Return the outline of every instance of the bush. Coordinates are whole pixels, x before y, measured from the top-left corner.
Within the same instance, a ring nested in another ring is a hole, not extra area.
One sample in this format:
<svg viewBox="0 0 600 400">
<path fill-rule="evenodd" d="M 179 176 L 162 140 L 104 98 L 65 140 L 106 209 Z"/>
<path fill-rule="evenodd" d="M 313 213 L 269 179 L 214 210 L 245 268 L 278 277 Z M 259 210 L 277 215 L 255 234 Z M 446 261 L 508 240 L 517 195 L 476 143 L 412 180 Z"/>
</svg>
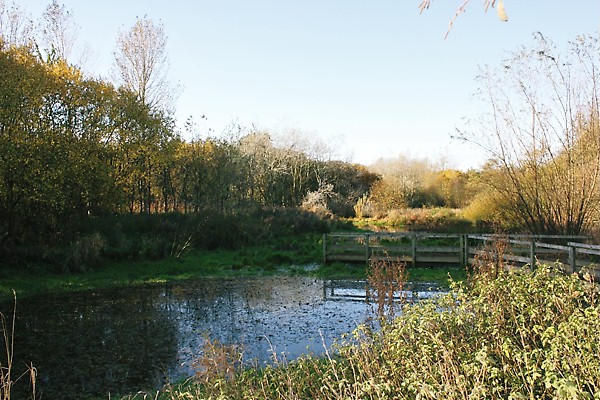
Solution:
<svg viewBox="0 0 600 400">
<path fill-rule="evenodd" d="M 469 287 L 457 286 L 452 294 L 437 301 L 405 309 L 405 313 L 392 327 L 375 338 L 381 357 L 376 362 L 384 370 L 394 366 L 394 373 L 386 378 L 396 387 L 403 387 L 407 397 L 436 398 L 580 398 L 565 395 L 563 389 L 568 386 L 579 395 L 600 396 L 600 348 L 597 334 L 600 330 L 600 311 L 596 288 L 587 285 L 575 276 L 562 276 L 551 267 L 543 267 L 530 274 L 502 273 L 495 280 L 485 274 L 476 276 Z M 572 331 L 581 333 L 577 340 L 572 340 Z"/>
<path fill-rule="evenodd" d="M 420 208 L 416 209 L 396 209 L 389 211 L 387 215 L 384 219 L 387 226 L 398 227 L 413 231 L 444 232 L 467 232 L 472 230 L 472 226 L 471 222 L 462 217 L 458 210 L 443 208 Z"/>
<path fill-rule="evenodd" d="M 67 272 L 86 272 L 99 265 L 102 260 L 102 256 L 105 245 L 105 241 L 99 233 L 96 232 L 82 237 L 71 246 L 68 252 L 64 263 L 64 267 Z"/>
<path fill-rule="evenodd" d="M 483 273 L 473 276 L 466 284 L 454 284 L 450 294 L 434 299 L 404 306 L 402 314 L 376 332 L 368 325 L 360 328 L 336 347 L 337 354 L 326 353 L 325 357 L 305 357 L 289 363 L 275 361 L 275 365 L 259 369 L 239 369 L 225 378 L 221 376 L 183 388 L 172 388 L 168 391 L 169 399 L 208 398 L 357 399 L 361 398 L 378 399 L 582 399 L 600 398 L 600 304 L 597 287 L 581 280 L 576 276 L 564 276 L 552 267 L 541 267 L 532 273 L 502 272 L 496 277 Z"/>
<path fill-rule="evenodd" d="M 317 233 L 325 233 L 329 232 L 329 228 L 328 221 L 321 218 L 315 213 L 309 211 L 296 208 L 291 208 L 276 207 L 261 210 L 254 216 L 259 218 L 264 229 L 266 229 L 270 237 L 277 237 L 294 234 Z"/>
<path fill-rule="evenodd" d="M 333 219 L 322 220 L 316 213 L 295 208 L 274 207 L 247 210 L 237 213 L 225 214 L 216 210 L 209 209 L 187 214 L 178 213 L 150 214 L 141 213 L 106 216 L 88 219 L 80 226 L 71 228 L 74 232 L 70 243 L 52 246 L 31 245 L 12 248 L 0 246 L 0 266 L 7 265 L 19 266 L 40 264 L 47 268 L 65 272 L 84 272 L 98 266 L 103 259 L 116 260 L 157 260 L 168 256 L 179 258 L 192 249 L 235 249 L 250 245 L 258 245 L 274 239 L 285 240 L 292 235 L 320 234 L 329 232 L 330 226 L 339 222 Z"/>
</svg>

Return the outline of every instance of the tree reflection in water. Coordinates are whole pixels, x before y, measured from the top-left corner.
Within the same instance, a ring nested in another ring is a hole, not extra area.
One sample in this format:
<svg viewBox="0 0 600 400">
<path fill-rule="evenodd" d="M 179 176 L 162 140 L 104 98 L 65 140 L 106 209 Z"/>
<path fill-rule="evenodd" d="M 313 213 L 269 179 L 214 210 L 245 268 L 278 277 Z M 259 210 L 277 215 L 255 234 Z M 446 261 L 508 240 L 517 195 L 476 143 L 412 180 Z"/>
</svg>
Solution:
<svg viewBox="0 0 600 400">
<path fill-rule="evenodd" d="M 106 397 L 108 393 L 123 394 L 158 388 L 166 382 L 184 378 L 191 373 L 191 362 L 199 355 L 206 336 L 226 344 L 243 344 L 245 361 L 255 360 L 262 364 L 269 362 L 273 350 L 281 357 L 282 353 L 289 360 L 310 352 L 318 354 L 324 351 L 323 342 L 329 346 L 334 339 L 365 321 L 368 311 L 366 305 L 359 301 L 343 301 L 326 297 L 325 282 L 311 278 L 295 277 L 269 277 L 249 279 L 206 279 L 175 284 L 167 284 L 41 297 L 18 300 L 13 377 L 32 361 L 38 372 L 38 391 L 43 391 L 43 398 L 64 398 Z M 19 392 L 28 391 L 29 383 L 23 378 L 17 385 Z M 9 316 L 12 311 L 12 304 L 0 304 L 0 311 Z"/>
</svg>

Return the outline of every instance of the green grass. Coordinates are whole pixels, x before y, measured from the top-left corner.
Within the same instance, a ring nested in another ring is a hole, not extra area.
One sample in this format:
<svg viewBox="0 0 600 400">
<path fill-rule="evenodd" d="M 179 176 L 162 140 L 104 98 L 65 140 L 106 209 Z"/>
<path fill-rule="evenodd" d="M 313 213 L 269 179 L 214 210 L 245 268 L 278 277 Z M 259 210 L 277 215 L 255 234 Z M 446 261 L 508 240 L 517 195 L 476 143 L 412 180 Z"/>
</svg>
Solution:
<svg viewBox="0 0 600 400">
<path fill-rule="evenodd" d="M 240 249 L 193 250 L 180 259 L 168 258 L 160 260 L 106 262 L 98 268 L 85 273 L 53 273 L 41 268 L 34 270 L 13 270 L 0 272 L 0 301 L 12 299 L 14 289 L 18 298 L 49 293 L 65 293 L 84 290 L 95 289 L 212 277 L 225 277 L 264 276 L 276 274 L 308 275 L 326 279 L 366 279 L 366 269 L 364 264 L 349 264 L 335 263 L 321 266 L 321 235 L 305 235 L 279 239 L 269 244 L 245 247 Z M 456 280 L 463 280 L 466 274 L 458 268 L 410 268 L 408 272 L 410 281 L 435 283 L 441 287 L 448 284 L 448 272 Z M 306 270 L 305 265 L 318 266 Z"/>
<path fill-rule="evenodd" d="M 465 268 L 454 266 L 450 266 L 448 267 L 422 268 L 423 267 L 413 268 L 407 268 L 408 276 L 408 280 L 414 282 L 433 283 L 442 286 L 448 286 L 450 277 L 453 281 L 460 282 L 467 280 L 467 272 Z"/>
<path fill-rule="evenodd" d="M 180 258 L 167 258 L 160 260 L 130 261 L 106 261 L 100 266 L 86 273 L 53 273 L 43 268 L 18 270 L 14 269 L 0 271 L 0 301 L 12 299 L 14 289 L 18 298 L 47 293 L 60 293 L 103 288 L 210 277 L 253 276 L 270 275 L 281 273 L 299 274 L 304 272 L 300 266 L 317 262 L 321 257 L 320 235 L 306 235 L 280 239 L 269 244 L 246 247 L 239 249 L 194 250 Z"/>
<path fill-rule="evenodd" d="M 320 268 L 313 273 L 317 277 L 325 279 L 366 279 L 366 269 L 365 265 L 361 263 L 357 264 L 333 263 L 329 264 L 324 264 L 319 267 Z"/>
</svg>

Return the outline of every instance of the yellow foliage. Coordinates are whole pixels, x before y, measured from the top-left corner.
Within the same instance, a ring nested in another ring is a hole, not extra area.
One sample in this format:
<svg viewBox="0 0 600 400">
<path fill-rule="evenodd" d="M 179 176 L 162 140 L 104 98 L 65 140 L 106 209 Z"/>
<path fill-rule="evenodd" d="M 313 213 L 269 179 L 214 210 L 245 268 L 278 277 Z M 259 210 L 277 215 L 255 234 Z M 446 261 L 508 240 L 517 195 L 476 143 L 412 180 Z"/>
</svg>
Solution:
<svg viewBox="0 0 600 400">
<path fill-rule="evenodd" d="M 501 212 L 501 206 L 502 202 L 490 191 L 481 192 L 473 198 L 469 205 L 462 210 L 462 216 L 473 223 L 495 221 Z"/>
</svg>

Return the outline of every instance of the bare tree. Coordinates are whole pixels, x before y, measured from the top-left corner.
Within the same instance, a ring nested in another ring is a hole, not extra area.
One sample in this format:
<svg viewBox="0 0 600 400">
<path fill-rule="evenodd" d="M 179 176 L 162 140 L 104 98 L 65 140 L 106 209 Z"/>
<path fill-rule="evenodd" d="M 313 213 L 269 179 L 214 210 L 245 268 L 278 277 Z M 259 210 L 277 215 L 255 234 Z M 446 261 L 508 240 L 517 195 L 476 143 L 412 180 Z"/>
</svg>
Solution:
<svg viewBox="0 0 600 400">
<path fill-rule="evenodd" d="M 381 208 L 421 207 L 422 200 L 421 195 L 424 184 L 428 176 L 433 173 L 433 168 L 430 162 L 425 159 L 418 159 L 412 158 L 406 155 L 401 154 L 393 159 L 379 159 L 370 169 L 381 176 L 381 180 L 377 183 L 373 192 L 374 196 L 373 201 L 381 204 Z"/>
<path fill-rule="evenodd" d="M 33 22 L 31 18 L 27 17 L 22 9 L 16 4 L 13 2 L 9 7 L 4 0 L 0 0 L 0 50 L 5 46 L 24 46 L 30 44 L 33 38 Z"/>
<path fill-rule="evenodd" d="M 123 85 L 135 93 L 142 102 L 153 108 L 158 108 L 164 111 L 171 111 L 174 94 L 174 90 L 167 78 L 169 65 L 166 49 L 167 38 L 162 23 L 156 24 L 149 18 L 145 17 L 137 20 L 131 29 L 126 32 L 121 32 L 118 37 L 117 48 L 114 53 L 117 78 Z"/>
<path fill-rule="evenodd" d="M 498 69 L 485 68 L 480 78 L 482 99 L 489 105 L 490 112 L 482 117 L 477 133 L 463 134 L 462 137 L 478 144 L 488 152 L 492 161 L 492 169 L 498 170 L 488 182 L 505 206 L 505 214 L 533 233 L 553 233 L 576 234 L 591 228 L 598 219 L 600 164 L 600 138 L 598 98 L 600 94 L 600 48 L 598 37 L 580 37 L 572 43 L 570 51 L 562 54 L 539 33 L 536 47 L 518 52 Z"/>
<path fill-rule="evenodd" d="M 47 7 L 43 14 L 43 18 L 40 31 L 42 44 L 47 55 L 48 59 L 59 59 L 66 60 L 71 56 L 76 40 L 78 32 L 78 28 L 73 19 L 72 12 L 66 9 L 64 5 L 60 5 L 57 0 L 53 0 Z"/>
</svg>

